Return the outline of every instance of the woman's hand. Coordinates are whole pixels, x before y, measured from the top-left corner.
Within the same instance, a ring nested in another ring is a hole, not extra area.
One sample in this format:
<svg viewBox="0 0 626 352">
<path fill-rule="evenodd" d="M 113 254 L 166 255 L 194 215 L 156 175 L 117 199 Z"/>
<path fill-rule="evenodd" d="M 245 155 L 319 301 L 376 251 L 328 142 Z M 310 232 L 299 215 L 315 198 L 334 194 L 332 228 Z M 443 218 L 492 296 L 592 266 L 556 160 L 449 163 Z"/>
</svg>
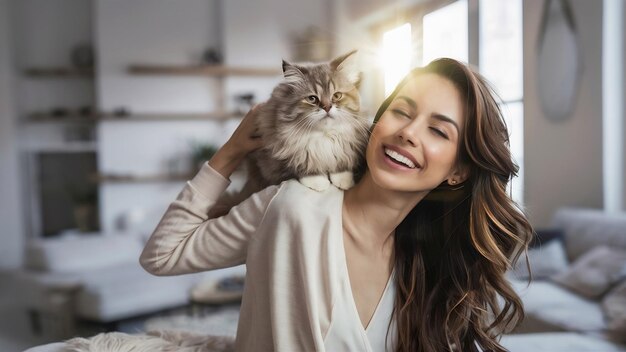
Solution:
<svg viewBox="0 0 626 352">
<path fill-rule="evenodd" d="M 256 135 L 256 119 L 262 104 L 257 104 L 247 113 L 228 141 L 223 145 L 209 161 L 210 166 L 227 179 L 234 171 L 250 152 L 254 151 L 262 146 L 262 140 L 260 136 Z"/>
</svg>

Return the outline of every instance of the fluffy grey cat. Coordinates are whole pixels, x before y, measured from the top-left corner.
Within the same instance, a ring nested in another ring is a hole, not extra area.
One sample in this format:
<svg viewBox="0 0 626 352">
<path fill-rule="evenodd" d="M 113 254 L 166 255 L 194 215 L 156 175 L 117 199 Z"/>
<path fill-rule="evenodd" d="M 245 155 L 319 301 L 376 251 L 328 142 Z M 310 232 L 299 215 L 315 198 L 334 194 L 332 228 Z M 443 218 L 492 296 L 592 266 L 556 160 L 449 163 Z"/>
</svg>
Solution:
<svg viewBox="0 0 626 352">
<path fill-rule="evenodd" d="M 222 214 L 252 194 L 270 185 L 278 184 L 285 180 L 295 178 L 308 187 L 320 191 L 326 189 L 331 183 L 342 189 L 348 189 L 354 184 L 353 172 L 361 158 L 368 136 L 368 120 L 359 114 L 360 106 L 360 96 L 358 91 L 361 75 L 347 60 L 357 51 L 352 51 L 329 62 L 318 64 L 293 64 L 283 61 L 284 80 L 275 87 L 270 98 L 261 108 L 257 117 L 258 131 L 263 140 L 264 147 L 250 154 L 247 162 L 248 178 L 246 183 L 239 194 L 220 201 Z"/>
</svg>

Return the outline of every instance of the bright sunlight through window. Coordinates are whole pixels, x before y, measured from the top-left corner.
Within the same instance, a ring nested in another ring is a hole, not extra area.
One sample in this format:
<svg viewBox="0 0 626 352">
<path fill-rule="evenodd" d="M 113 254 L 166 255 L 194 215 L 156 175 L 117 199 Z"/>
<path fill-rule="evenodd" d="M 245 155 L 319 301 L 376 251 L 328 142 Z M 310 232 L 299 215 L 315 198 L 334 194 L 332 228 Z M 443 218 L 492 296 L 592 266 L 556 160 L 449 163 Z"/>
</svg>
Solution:
<svg viewBox="0 0 626 352">
<path fill-rule="evenodd" d="M 383 34 L 382 61 L 384 72 L 385 95 L 389 95 L 402 78 L 409 72 L 411 61 L 411 25 L 406 23 Z"/>
<path fill-rule="evenodd" d="M 468 62 L 468 5 L 466 0 L 460 0 L 428 14 L 423 17 L 423 48 L 422 65 L 425 65 L 434 59 L 442 57 L 450 57 L 464 62 Z"/>
</svg>

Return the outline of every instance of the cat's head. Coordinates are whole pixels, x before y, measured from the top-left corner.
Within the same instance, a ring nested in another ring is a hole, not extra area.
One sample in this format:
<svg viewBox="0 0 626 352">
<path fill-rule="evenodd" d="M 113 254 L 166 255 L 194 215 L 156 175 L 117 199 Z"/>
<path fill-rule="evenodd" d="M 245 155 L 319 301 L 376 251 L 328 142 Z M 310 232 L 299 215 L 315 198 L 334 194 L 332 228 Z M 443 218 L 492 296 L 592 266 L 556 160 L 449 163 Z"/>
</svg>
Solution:
<svg viewBox="0 0 626 352">
<path fill-rule="evenodd" d="M 285 111 L 284 122 L 306 119 L 312 124 L 319 125 L 320 127 L 341 124 L 352 124 L 355 119 L 360 120 L 361 118 L 358 114 L 360 107 L 359 85 L 361 80 L 361 74 L 350 61 L 350 57 L 356 52 L 356 50 L 340 56 L 328 62 L 319 64 L 293 64 L 283 60 L 283 70 L 285 79 L 280 86 L 280 91 L 276 97 L 280 99 L 284 107 L 289 107 Z"/>
</svg>

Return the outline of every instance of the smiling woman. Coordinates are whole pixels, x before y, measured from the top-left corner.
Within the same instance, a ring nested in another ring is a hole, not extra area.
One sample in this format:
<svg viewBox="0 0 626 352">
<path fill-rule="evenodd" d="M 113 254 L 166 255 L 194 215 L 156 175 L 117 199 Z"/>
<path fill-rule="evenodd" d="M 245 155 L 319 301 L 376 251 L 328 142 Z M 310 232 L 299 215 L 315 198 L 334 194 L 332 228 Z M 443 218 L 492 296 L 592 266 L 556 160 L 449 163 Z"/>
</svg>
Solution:
<svg viewBox="0 0 626 352">
<path fill-rule="evenodd" d="M 523 317 L 523 308 L 520 300 L 504 277 L 504 273 L 526 248 L 533 232 L 525 215 L 506 193 L 506 186 L 518 170 L 511 157 L 506 125 L 489 86 L 481 76 L 465 65 L 451 59 L 440 59 L 410 72 L 378 109 L 367 151 L 367 165 L 361 180 L 353 190 L 369 183 L 375 188 L 401 192 L 403 197 L 411 199 L 409 208 L 393 231 L 394 268 L 397 286 L 393 316 L 397 326 L 396 351 L 506 351 L 498 342 L 498 336 L 514 327 Z"/>
<path fill-rule="evenodd" d="M 317 192 L 292 179 L 266 188 L 237 205 L 225 216 L 209 219 L 208 214 L 225 188 L 238 159 L 259 147 L 254 140 L 256 109 L 247 115 L 231 138 L 183 189 L 163 217 L 145 247 L 140 260 L 144 268 L 155 275 L 173 275 L 247 264 L 246 278 L 236 342 L 236 351 L 480 351 L 504 351 L 497 338 L 523 316 L 520 300 L 504 278 L 505 271 L 526 247 L 532 231 L 525 216 L 506 195 L 506 184 L 517 170 L 509 152 L 506 127 L 491 93 L 483 79 L 466 65 L 450 59 L 441 59 L 408 74 L 379 109 L 370 136 L 358 182 L 346 191 L 333 187 Z"/>
</svg>

